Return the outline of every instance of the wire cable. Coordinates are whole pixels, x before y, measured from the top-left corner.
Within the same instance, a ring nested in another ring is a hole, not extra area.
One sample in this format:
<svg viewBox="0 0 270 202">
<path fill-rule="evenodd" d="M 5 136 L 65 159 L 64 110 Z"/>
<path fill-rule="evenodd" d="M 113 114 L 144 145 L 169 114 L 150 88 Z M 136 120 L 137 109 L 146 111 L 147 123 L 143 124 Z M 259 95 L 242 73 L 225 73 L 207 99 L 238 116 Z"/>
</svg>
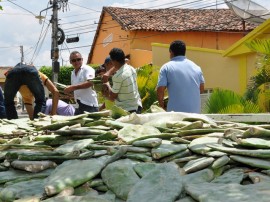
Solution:
<svg viewBox="0 0 270 202">
<path fill-rule="evenodd" d="M 196 3 L 200 3 L 202 1 L 200 0 L 196 0 L 192 1 L 186 2 L 181 2 L 181 4 L 176 5 L 165 8 L 161 8 L 164 9 L 169 9 L 176 8 L 180 7 L 185 6 Z M 216 3 L 212 3 L 214 2 L 211 0 L 205 0 L 204 3 L 205 6 L 199 9 L 203 9 L 211 7 L 216 6 Z M 72 31 L 68 31 L 66 32 L 71 34 L 68 35 L 73 35 L 84 34 L 89 33 L 94 31 L 92 30 L 87 31 L 74 33 L 70 33 Z M 163 5 L 166 5 L 179 2 L 180 1 L 173 1 L 173 2 L 165 4 L 161 4 Z M 223 5 L 225 4 L 223 0 L 221 0 L 219 4 L 217 5 Z M 139 22 L 136 18 L 136 23 L 140 23 L 140 22 L 144 23 L 144 20 L 140 21 Z M 153 9 L 153 13 L 157 11 L 157 9 Z M 146 16 L 150 14 L 148 13 L 144 15 Z M 152 8 L 154 8 L 154 6 L 149 7 Z M 111 20 L 107 22 L 114 21 L 112 20 Z M 117 25 L 120 27 L 121 27 L 121 25 Z M 206 6 L 206 2 L 208 3 Z M 78 29 L 81 27 L 77 27 Z M 73 31 L 73 32 L 77 32 L 75 31 Z M 189 0 L 184 0 L 187 1 Z M 231 0 L 234 1 L 236 0 Z M 192 7 L 194 6 L 193 4 Z M 143 17 L 142 15 L 141 18 Z M 82 27 L 85 25 L 81 26 Z M 114 26 L 113 28 L 115 28 Z"/>
<path fill-rule="evenodd" d="M 29 10 L 15 3 L 10 0 L 6 0 L 9 2 L 24 10 L 30 13 L 35 16 L 37 15 L 35 14 Z"/>
</svg>

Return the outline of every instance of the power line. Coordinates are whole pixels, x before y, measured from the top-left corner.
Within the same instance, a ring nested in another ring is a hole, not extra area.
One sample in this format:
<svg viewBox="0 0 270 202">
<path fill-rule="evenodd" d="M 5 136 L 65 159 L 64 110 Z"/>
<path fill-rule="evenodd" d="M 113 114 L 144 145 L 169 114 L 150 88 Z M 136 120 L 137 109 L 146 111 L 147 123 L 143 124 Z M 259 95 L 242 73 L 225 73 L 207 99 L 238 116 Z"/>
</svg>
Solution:
<svg viewBox="0 0 270 202">
<path fill-rule="evenodd" d="M 43 37 L 40 44 L 39 45 L 40 39 L 39 40 L 36 47 L 32 57 L 31 62 L 33 62 L 37 57 L 39 53 L 44 42 L 46 36 L 48 32 L 50 25 L 49 23 L 43 35 Z"/>
<path fill-rule="evenodd" d="M 29 15 L 30 16 L 31 15 L 32 17 L 32 14 L 22 13 L 0 13 L 0 15 L 27 15 L 25 16 Z"/>
<path fill-rule="evenodd" d="M 160 32 L 160 33 L 148 36 L 141 37 L 137 37 L 126 39 L 119 40 L 111 42 L 112 43 L 122 42 L 125 41 L 129 41 L 138 39 L 147 38 L 160 35 L 166 34 L 168 32 Z M 88 45 L 73 47 L 68 49 L 84 48 L 93 46 L 93 44 L 89 45 Z M 221 24 L 225 25 L 231 23 L 231 21 L 228 21 L 230 22 L 223 23 Z M 219 25 L 222 23 L 216 23 L 217 24 L 212 24 L 212 26 Z M 205 25 L 205 27 L 201 27 L 197 26 L 201 29 L 207 28 L 206 27 Z M 103 43 L 98 43 L 100 44 L 94 44 L 97 45 L 103 45 Z M 227 31 L 227 33 L 234 33 L 236 32 L 231 32 Z M 189 31 L 196 30 L 196 26 L 194 29 L 193 29 Z M 216 31 L 217 33 L 222 31 Z M 61 50 L 65 50 L 67 49 L 63 49 Z"/>
<path fill-rule="evenodd" d="M 0 49 L 4 49 L 15 48 L 16 47 L 16 48 L 21 46 L 5 46 L 7 47 L 0 47 Z"/>
<path fill-rule="evenodd" d="M 93 30 L 91 30 L 83 32 L 79 32 L 79 33 L 75 30 L 70 31 L 66 31 L 67 29 L 66 30 L 65 28 L 65 33 L 69 33 L 71 32 L 70 36 L 71 35 L 76 35 L 83 34 L 91 32 L 93 32 Z M 187 3 L 183 3 L 183 1 L 180 5 L 178 4 L 179 5 L 168 7 L 171 8 L 176 8 L 180 6 L 189 5 L 189 4 L 201 2 L 201 0 L 197 0 L 190 2 L 190 1 Z M 75 27 L 74 26 L 73 29 L 75 28 L 82 30 L 91 29 L 89 28 L 85 28 L 91 25 L 88 24 L 86 25 L 82 25 Z M 178 3 L 180 1 L 176 1 L 169 3 L 165 4 L 161 4 L 163 5 L 161 6 L 170 4 L 174 3 Z M 112 20 L 108 20 L 110 21 L 105 21 L 105 23 L 108 22 L 114 21 Z M 151 8 L 158 7 L 156 6 L 151 6 Z M 208 6 L 212 6 L 216 4 L 211 4 Z M 154 9 L 153 12 L 156 12 L 156 9 Z M 68 29 L 68 30 L 72 29 L 73 28 L 69 28 Z M 119 25 L 118 25 L 119 27 L 121 26 Z M 113 29 L 115 27 L 114 25 Z M 153 2 L 152 0 L 151 2 Z M 138 24 L 138 21 L 137 22 Z M 77 33 L 74 33 L 75 32 Z"/>
<path fill-rule="evenodd" d="M 187 3 L 183 3 L 183 2 L 180 4 L 166 8 L 163 9 L 167 9 L 178 8 L 180 6 L 188 5 L 196 3 L 201 2 L 201 0 L 195 0 Z M 68 31 L 66 32 L 71 34 L 68 35 L 77 35 L 84 34 L 96 31 L 97 30 L 92 30 L 81 32 L 78 33 L 78 32 L 71 30 L 72 31 Z M 210 0 L 208 0 L 208 5 L 207 5 L 204 7 L 200 9 L 216 6 L 214 5 L 217 5 Z M 144 18 L 143 20 L 142 18 L 144 16 L 146 16 L 150 14 L 148 13 L 146 14 L 141 16 L 141 18 L 142 20 L 140 21 L 137 20 L 136 23 L 144 22 Z M 117 25 L 117 26 L 110 27 L 106 27 L 106 30 L 117 27 L 121 27 L 121 25 Z M 158 9 L 153 9 L 154 10 L 150 11 L 150 13 L 154 12 L 153 13 L 158 11 Z M 81 27 L 77 27 L 79 28 L 77 29 L 82 28 L 81 30 L 83 30 L 83 26 L 79 26 Z M 222 1 L 220 1 L 224 3 L 219 3 L 219 5 L 224 4 L 226 4 Z M 105 21 L 105 23 L 107 22 L 114 21 L 112 20 L 108 21 Z M 171 3 L 179 2 L 180 1 L 175 1 Z M 71 32 L 77 32 L 75 33 L 70 33 Z M 153 8 L 152 6 L 151 8 Z M 205 3 L 204 4 L 205 6 Z"/>
<path fill-rule="evenodd" d="M 156 2 L 160 0 L 152 0 L 147 2 L 145 1 L 139 3 L 133 4 L 132 4 L 125 6 L 122 7 L 131 7 L 137 5 L 139 5 L 147 3 Z"/>
<path fill-rule="evenodd" d="M 65 23 L 61 23 L 61 25 L 72 24 L 77 22 L 81 22 L 85 21 L 94 20 L 98 18 L 92 18 L 94 19 L 90 19 L 80 20 L 74 21 Z"/>
<path fill-rule="evenodd" d="M 37 42 L 35 46 L 35 47 L 31 60 L 32 63 L 34 59 L 34 56 L 36 59 L 37 55 L 36 54 L 36 58 L 35 55 L 37 51 L 38 53 L 41 48 L 41 45 L 38 51 L 37 50 L 37 49 L 39 45 L 39 43 L 42 37 L 42 33 L 44 28 L 46 16 L 47 16 L 48 10 L 46 10 L 45 17 L 43 21 L 43 22 L 41 30 L 38 41 Z M 45 32 L 46 34 L 47 32 L 50 24 L 49 23 L 46 29 Z M 48 8 L 49 2 L 47 5 L 47 9 Z M 44 34 L 45 37 L 47 35 L 45 34 Z"/>
<path fill-rule="evenodd" d="M 178 4 L 174 1 L 165 5 L 170 5 L 172 6 L 168 8 L 173 8 L 180 7 L 186 4 L 186 5 L 193 6 L 198 6 L 198 1 L 196 0 L 189 2 L 190 3 L 184 2 L 186 0 L 181 0 L 183 1 L 178 1 L 177 0 Z M 158 2 L 158 0 L 153 0 L 151 1 L 138 3 L 125 6 L 126 7 L 134 6 L 143 4 L 145 3 Z M 93 29 L 91 30 L 79 33 L 73 34 L 71 33 L 71 35 L 77 35 L 84 34 L 97 31 L 97 29 Z M 85 15 L 85 12 L 84 14 L 68 16 L 63 18 L 67 18 L 76 16 Z M 67 33 L 72 32 L 72 31 L 72 29 L 75 29 L 74 27 L 72 28 L 68 28 L 67 30 L 71 30 L 66 32 Z M 68 23 L 64 23 L 61 25 L 66 24 L 71 24 L 75 22 L 70 22 Z M 91 10 L 92 9 L 86 8 L 88 7 L 78 6 L 80 7 Z M 78 21 L 76 22 L 89 21 L 89 18 L 88 20 L 84 20 Z M 92 12 L 87 14 L 92 14 L 98 12 L 96 11 Z M 82 27 L 81 28 L 86 28 L 84 27 L 88 25 L 82 25 Z M 123 41 L 128 41 L 126 40 L 119 40 L 116 42 Z M 147 8 L 154 8 L 156 7 L 152 6 Z M 88 45 L 85 47 L 90 47 L 93 45 Z M 11 0 L 8 0 L 6 1 L 12 3 Z M 159 7 L 164 5 L 165 4 L 160 4 Z M 111 27 L 105 29 L 112 29 L 112 25 Z M 81 26 L 77 27 L 76 28 L 77 29 L 79 29 L 80 27 Z M 212 4 L 212 6 L 216 5 L 217 4 Z M 31 15 L 33 15 L 33 14 L 30 10 Z M 112 21 L 113 20 L 109 20 L 108 22 Z M 41 39 L 42 38 L 39 38 L 39 42 Z M 207 4 L 210 4 L 208 1 Z M 100 44 L 95 44 L 98 45 L 102 45 Z M 76 4 L 70 3 L 74 5 Z M 75 30 L 73 32 L 77 32 Z M 134 39 L 138 39 L 140 38 L 136 38 Z M 133 39 L 129 39 L 127 40 L 131 40 Z M 86 46 L 82 46 L 80 47 L 84 47 Z M 68 49 L 64 49 L 62 50 L 66 50 Z M 35 59 L 37 56 L 36 54 Z M 146 8 L 144 8 L 144 9 L 148 9 Z M 120 25 L 117 26 L 120 27 Z M 173 5 L 176 4 L 178 5 Z M 97 19 L 99 18 L 94 18 Z M 79 47 L 74 47 L 77 48 Z M 39 50 L 38 53 L 40 50 L 39 48 Z M 27 15 L 29 15 L 28 13 Z M 115 25 L 114 27 L 116 27 Z M 85 30 L 87 29 L 83 29 Z M 161 34 L 163 34 L 162 32 Z M 72 47 L 71 49 L 73 49 Z M 179 3 L 180 2 L 182 3 Z"/>
<path fill-rule="evenodd" d="M 79 7 L 84 8 L 88 10 L 90 10 L 96 12 L 102 12 L 100 11 L 99 11 L 89 8 L 83 6 L 77 5 L 79 4 L 71 3 L 70 2 L 68 3 Z"/>
<path fill-rule="evenodd" d="M 24 10 L 30 13 L 35 16 L 37 15 L 27 9 L 15 3 L 10 0 L 6 0 L 9 2 Z"/>
</svg>

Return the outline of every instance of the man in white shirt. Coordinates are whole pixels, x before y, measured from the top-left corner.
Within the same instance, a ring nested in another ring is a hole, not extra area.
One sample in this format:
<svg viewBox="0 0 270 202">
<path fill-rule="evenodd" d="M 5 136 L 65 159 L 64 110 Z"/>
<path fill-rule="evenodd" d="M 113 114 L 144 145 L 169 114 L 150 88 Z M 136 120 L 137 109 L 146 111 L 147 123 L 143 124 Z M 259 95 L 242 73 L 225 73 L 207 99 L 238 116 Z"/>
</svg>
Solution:
<svg viewBox="0 0 270 202">
<path fill-rule="evenodd" d="M 64 89 L 64 92 L 68 94 L 69 93 L 74 92 L 74 97 L 78 105 L 78 107 L 75 111 L 75 115 L 81 114 L 85 111 L 90 112 L 97 112 L 98 110 L 98 105 L 97 94 L 93 89 L 93 82 L 90 80 L 95 78 L 95 70 L 91 67 L 87 65 L 83 65 L 83 59 L 81 55 L 78 51 L 73 51 L 70 55 L 70 63 L 73 65 L 74 69 L 72 72 L 71 77 L 71 85 Z"/>
</svg>

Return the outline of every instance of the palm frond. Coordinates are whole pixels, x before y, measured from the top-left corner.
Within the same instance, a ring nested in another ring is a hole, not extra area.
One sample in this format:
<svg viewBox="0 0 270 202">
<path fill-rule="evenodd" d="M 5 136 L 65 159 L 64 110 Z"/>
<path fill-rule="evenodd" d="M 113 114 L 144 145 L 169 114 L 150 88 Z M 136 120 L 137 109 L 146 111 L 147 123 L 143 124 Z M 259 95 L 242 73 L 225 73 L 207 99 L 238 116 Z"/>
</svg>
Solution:
<svg viewBox="0 0 270 202">
<path fill-rule="evenodd" d="M 251 100 L 247 100 L 243 97 L 236 93 L 230 90 L 222 89 L 218 88 L 213 90 L 213 92 L 206 102 L 205 113 L 216 113 L 225 114 L 232 113 L 230 114 L 239 113 L 258 113 L 262 112 L 262 111 L 257 103 L 252 102 Z"/>
<path fill-rule="evenodd" d="M 261 113 L 262 111 L 258 105 L 249 100 L 245 100 L 244 104 L 242 105 L 244 105 L 244 109 L 243 113 Z"/>
<path fill-rule="evenodd" d="M 243 113 L 244 111 L 244 106 L 243 106 L 240 104 L 233 104 L 228 106 L 227 106 L 219 111 L 218 113 L 221 114 L 234 114 Z"/>
<path fill-rule="evenodd" d="M 206 103 L 205 109 L 206 113 L 220 113 L 218 112 L 222 109 L 224 109 L 229 106 L 234 104 L 238 104 L 241 103 L 241 96 L 240 96 L 232 91 L 228 90 L 221 89 L 217 88 L 218 89 L 214 89 L 211 95 L 208 99 Z"/>
<path fill-rule="evenodd" d="M 146 109 L 148 109 L 157 99 L 156 89 L 156 85 L 158 80 L 159 71 L 159 67 L 150 65 L 146 65 L 142 67 L 141 67 L 136 70 L 137 72 L 137 80 L 138 88 L 140 95 L 142 99 L 143 108 Z"/>
<path fill-rule="evenodd" d="M 268 39 L 255 39 L 251 41 L 246 43 L 246 46 L 250 48 L 252 50 L 256 52 L 260 52 L 258 53 L 269 55 L 270 51 L 270 40 Z"/>
</svg>

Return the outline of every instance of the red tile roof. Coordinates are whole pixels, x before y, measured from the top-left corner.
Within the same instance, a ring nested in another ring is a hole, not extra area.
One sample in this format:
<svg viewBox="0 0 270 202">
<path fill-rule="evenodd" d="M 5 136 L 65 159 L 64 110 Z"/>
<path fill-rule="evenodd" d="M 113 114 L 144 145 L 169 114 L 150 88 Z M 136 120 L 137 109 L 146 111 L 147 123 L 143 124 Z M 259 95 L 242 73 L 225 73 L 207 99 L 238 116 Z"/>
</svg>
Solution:
<svg viewBox="0 0 270 202">
<path fill-rule="evenodd" d="M 115 20 L 121 25 L 123 29 L 133 31 L 139 30 L 144 31 L 155 31 L 164 32 L 168 31 L 172 32 L 199 31 L 231 31 L 236 32 L 243 31 L 243 22 L 241 18 L 237 16 L 229 9 L 176 9 L 178 8 L 170 9 L 136 9 L 113 7 L 103 7 L 104 11 L 108 12 L 113 18 Z M 245 24 L 245 31 L 250 31 L 254 29 L 258 25 L 247 22 Z"/>
</svg>

